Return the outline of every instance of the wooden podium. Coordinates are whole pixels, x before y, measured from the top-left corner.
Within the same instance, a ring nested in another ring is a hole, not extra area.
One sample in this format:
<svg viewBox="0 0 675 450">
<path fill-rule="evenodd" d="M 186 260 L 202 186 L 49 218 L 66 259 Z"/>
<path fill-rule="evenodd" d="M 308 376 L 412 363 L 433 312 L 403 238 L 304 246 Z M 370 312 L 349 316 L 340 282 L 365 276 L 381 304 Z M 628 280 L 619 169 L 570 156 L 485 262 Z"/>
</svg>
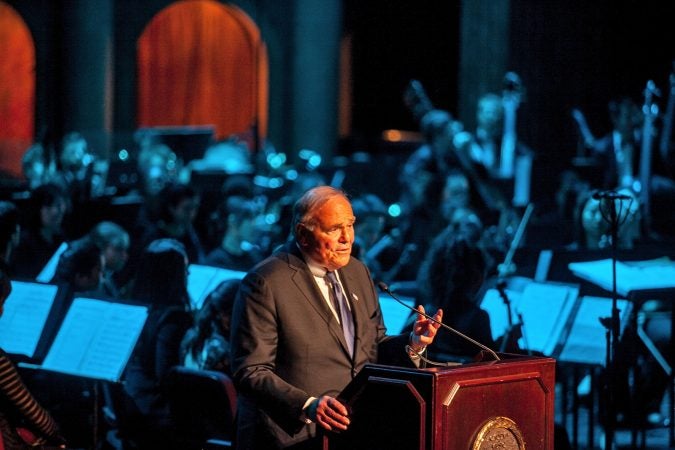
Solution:
<svg viewBox="0 0 675 450">
<path fill-rule="evenodd" d="M 350 408 L 352 422 L 348 430 L 341 433 L 328 433 L 323 438 L 323 450 L 379 449 L 434 450 L 533 449 L 554 450 L 554 385 L 555 359 L 540 357 L 527 357 L 500 354 L 501 361 L 480 362 L 445 368 L 414 369 L 377 365 L 367 365 L 338 397 Z"/>
</svg>

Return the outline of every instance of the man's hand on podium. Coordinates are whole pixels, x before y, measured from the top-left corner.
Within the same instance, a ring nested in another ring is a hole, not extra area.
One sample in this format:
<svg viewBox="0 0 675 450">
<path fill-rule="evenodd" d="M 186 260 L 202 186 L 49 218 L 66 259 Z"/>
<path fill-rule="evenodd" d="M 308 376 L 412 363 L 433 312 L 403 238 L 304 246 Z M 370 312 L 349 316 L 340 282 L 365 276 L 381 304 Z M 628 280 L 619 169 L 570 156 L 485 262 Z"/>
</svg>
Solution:
<svg viewBox="0 0 675 450">
<path fill-rule="evenodd" d="M 347 408 L 339 401 L 333 397 L 327 396 L 323 396 L 319 398 L 314 399 L 307 409 L 307 413 L 309 418 L 323 428 L 330 431 L 346 430 L 350 422 Z"/>
</svg>

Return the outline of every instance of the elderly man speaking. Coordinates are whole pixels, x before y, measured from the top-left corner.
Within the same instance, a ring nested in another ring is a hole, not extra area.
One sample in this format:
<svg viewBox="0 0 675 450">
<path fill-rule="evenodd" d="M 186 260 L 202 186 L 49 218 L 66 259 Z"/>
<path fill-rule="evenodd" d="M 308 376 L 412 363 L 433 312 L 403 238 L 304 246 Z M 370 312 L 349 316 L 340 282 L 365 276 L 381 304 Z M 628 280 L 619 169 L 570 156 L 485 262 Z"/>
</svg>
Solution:
<svg viewBox="0 0 675 450">
<path fill-rule="evenodd" d="M 351 256 L 355 219 L 351 205 L 345 193 L 328 186 L 319 186 L 308 191 L 295 203 L 292 228 L 293 239 L 250 271 L 244 279 L 235 304 L 232 321 L 232 361 L 233 375 L 239 394 L 237 433 L 235 442 L 238 449 L 318 449 L 321 442 L 317 427 L 335 431 L 346 430 L 350 423 L 348 411 L 335 397 L 367 363 L 379 363 L 383 354 L 399 353 L 413 361 L 433 340 L 442 319 L 442 311 L 435 312 L 434 321 L 419 313 L 411 335 L 387 336 L 374 284 L 365 265 Z M 406 356 L 407 344 L 414 351 Z M 417 311 L 425 313 L 420 305 Z"/>
</svg>

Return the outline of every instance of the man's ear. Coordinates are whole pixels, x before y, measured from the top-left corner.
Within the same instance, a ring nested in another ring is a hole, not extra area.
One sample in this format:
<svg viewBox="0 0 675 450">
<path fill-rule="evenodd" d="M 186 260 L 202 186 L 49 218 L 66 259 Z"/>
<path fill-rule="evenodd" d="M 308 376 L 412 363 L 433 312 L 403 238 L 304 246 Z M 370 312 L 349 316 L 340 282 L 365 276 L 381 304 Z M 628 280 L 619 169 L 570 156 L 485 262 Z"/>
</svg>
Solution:
<svg viewBox="0 0 675 450">
<path fill-rule="evenodd" d="M 296 239 L 301 248 L 305 248 L 308 244 L 308 239 L 307 232 L 308 230 L 306 228 L 303 224 L 297 223 L 295 233 Z"/>
</svg>

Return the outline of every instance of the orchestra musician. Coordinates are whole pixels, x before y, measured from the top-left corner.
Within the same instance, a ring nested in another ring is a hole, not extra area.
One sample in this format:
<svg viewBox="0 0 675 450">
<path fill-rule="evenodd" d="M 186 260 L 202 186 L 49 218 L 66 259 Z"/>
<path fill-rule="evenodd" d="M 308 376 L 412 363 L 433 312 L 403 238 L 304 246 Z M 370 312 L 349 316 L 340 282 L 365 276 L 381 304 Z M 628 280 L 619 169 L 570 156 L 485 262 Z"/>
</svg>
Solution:
<svg viewBox="0 0 675 450">
<path fill-rule="evenodd" d="M 456 148 L 468 155 L 472 162 L 486 178 L 500 186 L 506 186 L 513 191 L 512 205 L 516 207 L 526 206 L 530 198 L 530 184 L 533 156 L 533 152 L 518 138 L 516 130 L 516 114 L 522 95 L 519 78 L 511 72 L 506 77 L 507 82 L 502 96 L 492 93 L 487 93 L 478 98 L 476 113 L 476 127 L 474 132 L 464 131 L 457 134 L 452 142 Z"/>
<path fill-rule="evenodd" d="M 645 92 L 645 101 L 642 109 L 631 97 L 623 96 L 610 101 L 608 107 L 612 126 L 612 130 L 600 138 L 591 140 L 590 154 L 596 162 L 601 174 L 601 185 L 593 187 L 607 190 L 616 189 L 629 189 L 635 193 L 641 204 L 643 227 L 646 237 L 654 237 L 651 223 L 655 222 L 659 233 L 670 234 L 669 225 L 675 220 L 669 206 L 675 198 L 675 178 L 663 156 L 665 152 L 654 149 L 654 141 L 658 131 L 653 123 L 658 115 L 658 108 L 651 98 L 655 95 L 653 83 L 648 82 Z M 666 134 L 670 131 L 665 128 L 660 131 Z M 663 117 L 663 122 L 668 123 L 667 117 Z"/>
</svg>

